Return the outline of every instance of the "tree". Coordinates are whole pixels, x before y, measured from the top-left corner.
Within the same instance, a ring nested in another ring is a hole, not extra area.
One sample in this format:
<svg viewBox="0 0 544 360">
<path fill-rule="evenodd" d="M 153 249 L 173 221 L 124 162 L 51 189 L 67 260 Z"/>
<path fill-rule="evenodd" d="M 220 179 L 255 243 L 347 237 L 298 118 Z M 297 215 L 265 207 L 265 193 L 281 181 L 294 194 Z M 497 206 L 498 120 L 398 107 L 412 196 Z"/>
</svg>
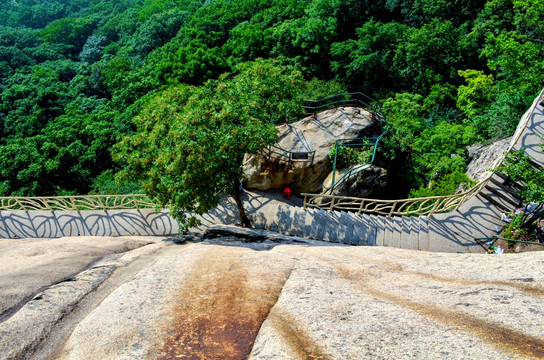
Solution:
<svg viewBox="0 0 544 360">
<path fill-rule="evenodd" d="M 372 93 L 381 88 L 393 89 L 398 88 L 400 75 L 391 66 L 396 48 L 403 38 L 404 34 L 407 30 L 407 26 L 393 22 L 384 24 L 371 19 L 356 31 L 358 37 L 357 41 L 352 39 L 343 42 L 333 43 L 331 47 L 331 54 L 334 59 L 331 63 L 331 67 L 337 78 L 343 82 L 350 85 L 353 89 L 358 89 L 365 93 Z"/>
<path fill-rule="evenodd" d="M 294 115 L 300 111 L 300 90 L 304 85 L 300 73 L 294 69 L 269 60 L 259 60 L 239 65 L 236 75 L 223 74 L 218 80 L 209 81 L 198 87 L 186 85 L 171 86 L 153 96 L 135 119 L 137 130 L 133 135 L 125 137 L 114 149 L 114 159 L 126 161 L 127 166 L 120 176 L 141 178 L 145 193 L 159 201 L 161 206 L 169 206 L 171 214 L 186 228 L 199 223 L 193 215 L 187 217 L 186 213 L 203 214 L 218 205 L 221 193 L 230 188 L 238 207 L 243 226 L 250 225 L 243 209 L 239 194 L 240 180 L 242 176 L 242 162 L 244 154 L 254 152 L 276 141 L 277 135 L 273 120 Z"/>
</svg>

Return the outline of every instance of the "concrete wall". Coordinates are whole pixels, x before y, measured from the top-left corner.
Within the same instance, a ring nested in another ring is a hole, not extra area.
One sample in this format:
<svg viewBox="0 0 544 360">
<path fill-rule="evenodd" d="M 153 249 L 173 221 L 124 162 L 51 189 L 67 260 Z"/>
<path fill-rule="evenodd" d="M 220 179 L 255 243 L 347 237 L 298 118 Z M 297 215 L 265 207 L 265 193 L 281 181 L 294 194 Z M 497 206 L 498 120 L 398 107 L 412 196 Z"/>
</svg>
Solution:
<svg viewBox="0 0 544 360">
<path fill-rule="evenodd" d="M 107 236 L 146 235 L 165 236 L 179 233 L 179 223 L 168 215 L 166 211 L 157 213 L 152 209 L 144 209 L 140 210 L 130 209 L 131 210 L 82 211 L 78 212 L 70 211 L 0 211 L 0 238 L 52 238 L 68 236 Z"/>
</svg>

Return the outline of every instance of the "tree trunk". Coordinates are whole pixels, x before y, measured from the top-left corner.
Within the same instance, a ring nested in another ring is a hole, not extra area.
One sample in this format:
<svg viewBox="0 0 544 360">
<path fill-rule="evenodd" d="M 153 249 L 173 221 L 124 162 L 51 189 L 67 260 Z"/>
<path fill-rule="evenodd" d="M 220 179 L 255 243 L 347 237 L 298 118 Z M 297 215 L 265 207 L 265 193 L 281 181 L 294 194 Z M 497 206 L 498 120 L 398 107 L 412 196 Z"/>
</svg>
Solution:
<svg viewBox="0 0 544 360">
<path fill-rule="evenodd" d="M 233 191 L 233 197 L 235 201 L 238 208 L 242 226 L 245 227 L 251 227 L 251 223 L 249 219 L 246 215 L 244 210 L 240 196 L 240 185 L 238 182 L 234 184 Z"/>
</svg>

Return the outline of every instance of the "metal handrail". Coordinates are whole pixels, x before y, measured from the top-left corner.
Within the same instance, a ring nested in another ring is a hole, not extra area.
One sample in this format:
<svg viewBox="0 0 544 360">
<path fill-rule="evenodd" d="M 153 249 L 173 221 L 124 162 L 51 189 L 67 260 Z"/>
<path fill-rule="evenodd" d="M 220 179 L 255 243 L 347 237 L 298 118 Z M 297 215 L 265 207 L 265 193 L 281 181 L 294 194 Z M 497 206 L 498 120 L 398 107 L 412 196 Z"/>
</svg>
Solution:
<svg viewBox="0 0 544 360">
<path fill-rule="evenodd" d="M 316 114 L 317 112 L 332 108 L 336 108 L 340 105 L 353 105 L 371 109 L 378 120 L 379 120 L 380 128 L 387 124 L 385 118 L 382 114 L 382 107 L 379 102 L 364 94 L 359 92 L 350 92 L 348 93 L 343 93 L 334 95 L 318 100 L 314 100 L 304 99 L 305 105 L 302 106 L 307 113 L 312 114 Z"/>
<path fill-rule="evenodd" d="M 501 237 L 497 236 L 487 237 L 479 237 L 474 239 L 476 243 L 482 247 L 486 252 L 490 252 L 490 247 L 494 246 L 495 243 L 499 240 L 507 241 L 508 242 L 521 243 L 531 245 L 535 245 L 544 246 L 544 243 L 520 240 L 510 239 Z M 494 240 L 489 244 L 482 241 L 488 241 L 490 240 Z M 484 245 L 488 245 L 487 250 Z"/>
<path fill-rule="evenodd" d="M 272 154 L 279 155 L 279 157 L 274 157 L 275 158 L 280 160 L 284 160 L 288 162 L 309 162 L 313 164 L 314 157 L 316 151 L 293 151 L 284 149 L 279 146 L 275 145 L 269 145 L 266 151 L 262 150 L 267 157 L 272 157 Z"/>
<path fill-rule="evenodd" d="M 377 101 L 360 92 L 352 92 L 350 93 L 343 93 L 334 95 L 318 100 L 314 100 L 304 99 L 303 109 L 310 114 L 314 114 L 325 109 L 335 108 L 341 105 L 351 104 L 356 106 L 360 106 L 364 108 L 370 108 L 377 119 L 382 133 L 376 139 L 374 151 L 371 159 L 374 160 L 377 147 L 377 143 L 383 136 L 388 129 L 388 125 L 384 117 L 381 112 L 381 104 Z M 315 151 L 292 151 L 284 149 L 277 145 L 270 145 L 267 150 L 269 158 L 273 154 L 278 155 L 280 160 L 285 160 L 289 162 L 297 161 L 313 163 Z M 297 154 L 306 154 L 309 159 L 297 159 Z M 363 101 L 361 98 L 367 100 L 369 103 Z"/>
<path fill-rule="evenodd" d="M 372 155 L 370 160 L 362 164 L 358 164 L 350 169 L 345 173 L 335 182 L 336 160 L 336 152 L 333 166 L 333 176 L 331 186 L 325 193 L 329 192 L 331 193 L 336 189 L 351 176 L 368 169 L 368 166 L 373 163 L 376 155 L 379 142 L 388 130 L 388 125 L 386 125 L 386 129 L 378 136 L 374 139 L 374 143 Z M 346 139 L 341 141 L 348 141 L 357 140 L 359 139 Z M 337 150 L 338 141 L 335 143 L 335 147 Z M 371 138 L 365 138 L 368 139 L 373 139 Z M 345 146 L 350 146 L 349 144 Z"/>
</svg>

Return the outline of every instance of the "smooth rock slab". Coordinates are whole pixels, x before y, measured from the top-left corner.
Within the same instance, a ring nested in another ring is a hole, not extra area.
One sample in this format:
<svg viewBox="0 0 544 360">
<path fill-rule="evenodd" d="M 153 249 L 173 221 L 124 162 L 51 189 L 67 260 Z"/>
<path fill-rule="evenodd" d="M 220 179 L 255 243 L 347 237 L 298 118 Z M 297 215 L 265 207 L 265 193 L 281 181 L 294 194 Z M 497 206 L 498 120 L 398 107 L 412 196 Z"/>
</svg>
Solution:
<svg viewBox="0 0 544 360">
<path fill-rule="evenodd" d="M 439 254 L 391 248 L 351 246 L 313 241 L 294 243 L 290 237 L 273 238 L 269 232 L 255 232 L 259 241 L 248 242 L 233 236 L 239 229 L 223 230 L 222 236 L 183 244 L 169 243 L 137 272 L 132 272 L 124 283 L 108 291 L 97 305 L 80 316 L 67 337 L 43 334 L 43 343 L 58 342 L 52 347 L 58 350 L 47 358 L 76 359 L 155 359 L 159 358 L 262 359 L 413 359 L 492 359 L 537 358 L 544 356 L 542 317 L 544 313 L 544 252 L 507 255 L 463 254 Z M 55 318 L 36 315 L 41 305 L 38 301 L 24 307 L 8 320 L 20 328 L 47 325 Z M 0 335 L 6 345 L 2 350 L 25 346 L 22 342 L 31 332 L 21 332 L 7 340 L 7 336 L 12 333 L 5 322 L 0 325 Z M 73 304 L 62 305 L 67 292 L 58 298 L 48 297 L 47 304 L 58 304 L 59 319 L 71 311 Z M 106 285 L 110 280 L 103 280 L 104 272 L 95 268 L 97 279 Z M 111 278 L 123 274 L 124 268 L 119 262 Z M 90 284 L 95 283 L 90 273 L 83 279 Z M 105 291 L 101 284 L 93 292 Z M 0 358 L 10 357 L 3 351 Z"/>
</svg>

